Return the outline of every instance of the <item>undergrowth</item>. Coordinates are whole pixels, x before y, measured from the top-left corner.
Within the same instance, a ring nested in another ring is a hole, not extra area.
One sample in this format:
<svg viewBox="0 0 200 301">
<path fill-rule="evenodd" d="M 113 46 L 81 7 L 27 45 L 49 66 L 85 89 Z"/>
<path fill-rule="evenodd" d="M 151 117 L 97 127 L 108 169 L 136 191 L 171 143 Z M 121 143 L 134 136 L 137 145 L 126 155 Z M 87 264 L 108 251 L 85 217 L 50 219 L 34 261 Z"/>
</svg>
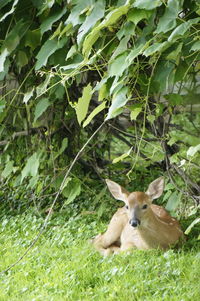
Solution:
<svg viewBox="0 0 200 301">
<path fill-rule="evenodd" d="M 176 301 L 199 300 L 200 288 L 200 259 L 199 242 L 191 236 L 180 250 L 169 250 L 165 252 L 157 250 L 142 251 L 138 250 L 128 255 L 124 253 L 119 255 L 104 258 L 97 253 L 89 243 L 89 239 L 99 232 L 105 230 L 106 223 L 100 221 L 95 214 L 81 214 L 68 218 L 67 214 L 62 213 L 52 217 L 46 230 L 38 242 L 23 260 L 11 270 L 1 275 L 0 281 L 1 285 L 0 296 L 0 301 L 15 301 L 26 300 L 30 301 L 49 300 L 53 301 L 62 300 L 86 301 L 91 300 L 104 300 L 108 301 L 115 300 L 143 300 L 150 301 L 157 300 Z M 0 254 L 1 261 L 0 266 L 1 271 L 17 260 L 30 244 L 37 234 L 43 222 L 43 218 L 37 216 L 29 211 L 20 215 L 12 216 L 5 215 L 1 217 Z"/>
</svg>

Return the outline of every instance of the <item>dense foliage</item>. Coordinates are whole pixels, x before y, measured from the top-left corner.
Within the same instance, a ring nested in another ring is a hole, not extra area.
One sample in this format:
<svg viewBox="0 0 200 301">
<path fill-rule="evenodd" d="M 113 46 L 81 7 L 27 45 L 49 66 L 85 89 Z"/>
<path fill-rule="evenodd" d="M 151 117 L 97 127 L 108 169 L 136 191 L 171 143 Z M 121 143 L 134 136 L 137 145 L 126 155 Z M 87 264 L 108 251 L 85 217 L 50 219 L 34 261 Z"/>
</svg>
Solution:
<svg viewBox="0 0 200 301">
<path fill-rule="evenodd" d="M 173 212 L 181 204 L 181 209 L 190 203 L 190 214 L 195 213 L 199 202 L 200 183 L 199 170 L 200 149 L 199 78 L 200 41 L 199 37 L 200 5 L 199 1 L 187 0 L 151 0 L 45 0 L 16 1 L 5 0 L 0 3 L 0 34 L 1 38 L 0 71 L 1 89 L 0 112 L 0 131 L 2 196 L 9 192 L 12 200 L 16 200 L 14 207 L 27 201 L 27 197 L 39 207 L 49 202 L 62 181 L 64 173 L 80 148 L 97 128 L 106 120 L 105 126 L 99 132 L 80 157 L 78 163 L 65 184 L 61 206 L 77 201 L 81 191 L 82 199 L 86 200 L 83 206 L 94 208 L 105 194 L 104 183 L 97 188 L 98 196 L 94 198 L 94 193 L 91 187 L 94 179 L 99 181 L 108 176 L 122 183 L 132 181 L 132 188 L 145 189 L 148 183 L 163 172 L 169 180 L 163 202 L 167 200 L 167 208 Z"/>
</svg>

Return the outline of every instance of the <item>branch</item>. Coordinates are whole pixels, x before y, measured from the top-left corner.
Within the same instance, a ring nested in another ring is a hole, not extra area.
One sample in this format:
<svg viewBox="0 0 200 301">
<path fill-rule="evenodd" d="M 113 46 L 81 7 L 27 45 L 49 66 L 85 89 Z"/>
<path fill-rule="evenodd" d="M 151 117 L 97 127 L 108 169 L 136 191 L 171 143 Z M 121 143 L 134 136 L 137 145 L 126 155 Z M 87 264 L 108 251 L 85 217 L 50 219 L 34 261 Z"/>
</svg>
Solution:
<svg viewBox="0 0 200 301">
<path fill-rule="evenodd" d="M 10 138 L 11 139 L 5 140 L 0 141 L 0 146 L 6 145 L 13 140 L 18 137 L 23 136 L 27 136 L 38 133 L 39 132 L 42 130 L 44 130 L 42 131 L 46 130 L 46 127 L 41 127 L 43 126 L 36 128 L 31 128 L 28 130 L 21 131 L 17 132 L 14 132 Z"/>
</svg>

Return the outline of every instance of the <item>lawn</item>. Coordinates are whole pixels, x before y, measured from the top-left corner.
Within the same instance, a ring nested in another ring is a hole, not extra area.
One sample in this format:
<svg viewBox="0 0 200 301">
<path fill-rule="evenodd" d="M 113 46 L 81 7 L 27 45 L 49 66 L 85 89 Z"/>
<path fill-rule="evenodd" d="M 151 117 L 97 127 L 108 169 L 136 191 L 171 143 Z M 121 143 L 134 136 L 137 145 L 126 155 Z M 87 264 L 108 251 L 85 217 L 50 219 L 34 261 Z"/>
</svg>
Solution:
<svg viewBox="0 0 200 301">
<path fill-rule="evenodd" d="M 1 274 L 0 285 L 0 301 L 41 300 L 64 300 L 85 301 L 90 300 L 99 301 L 103 300 L 110 301 L 118 300 L 123 301 L 128 300 L 165 301 L 185 301 L 189 300 L 198 301 L 200 297 L 200 255 L 199 244 L 194 242 L 192 247 L 187 243 L 181 250 L 171 250 L 164 252 L 158 250 L 140 251 L 134 251 L 130 254 L 122 254 L 103 258 L 96 252 L 88 242 L 88 239 L 104 229 L 106 225 L 96 219 L 96 215 L 79 215 L 68 220 L 64 214 L 53 217 L 46 231 L 37 243 L 24 259 L 11 270 L 6 273 Z M 0 265 L 1 271 L 14 262 L 24 251 L 37 234 L 43 221 L 42 217 L 37 217 L 32 213 L 25 213 L 17 216 L 5 216 L 1 218 L 1 230 L 0 241 L 1 245 L 0 256 L 1 260 Z"/>
</svg>

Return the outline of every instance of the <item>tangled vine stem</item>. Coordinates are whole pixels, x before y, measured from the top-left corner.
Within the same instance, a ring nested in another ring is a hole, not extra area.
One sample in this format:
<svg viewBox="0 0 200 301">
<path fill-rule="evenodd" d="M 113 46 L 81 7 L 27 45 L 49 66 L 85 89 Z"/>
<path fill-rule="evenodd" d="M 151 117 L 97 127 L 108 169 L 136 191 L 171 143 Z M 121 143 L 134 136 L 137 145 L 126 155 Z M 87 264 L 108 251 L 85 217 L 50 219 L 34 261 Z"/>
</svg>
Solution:
<svg viewBox="0 0 200 301">
<path fill-rule="evenodd" d="M 33 247 L 37 242 L 45 230 L 48 222 L 50 219 L 52 215 L 52 210 L 54 207 L 56 202 L 64 187 L 64 185 L 71 171 L 75 164 L 81 156 L 82 153 L 89 143 L 100 130 L 105 124 L 106 122 L 105 120 L 96 130 L 90 137 L 87 141 L 79 151 L 75 157 L 65 175 L 63 180 L 55 197 L 50 208 L 49 207 L 48 213 L 40 230 L 38 234 L 35 238 L 31 243 L 30 245 L 20 257 L 12 264 L 4 270 L 0 272 L 1 275 L 7 272 L 13 268 L 15 266 L 22 260 L 23 260 L 28 253 Z"/>
</svg>

